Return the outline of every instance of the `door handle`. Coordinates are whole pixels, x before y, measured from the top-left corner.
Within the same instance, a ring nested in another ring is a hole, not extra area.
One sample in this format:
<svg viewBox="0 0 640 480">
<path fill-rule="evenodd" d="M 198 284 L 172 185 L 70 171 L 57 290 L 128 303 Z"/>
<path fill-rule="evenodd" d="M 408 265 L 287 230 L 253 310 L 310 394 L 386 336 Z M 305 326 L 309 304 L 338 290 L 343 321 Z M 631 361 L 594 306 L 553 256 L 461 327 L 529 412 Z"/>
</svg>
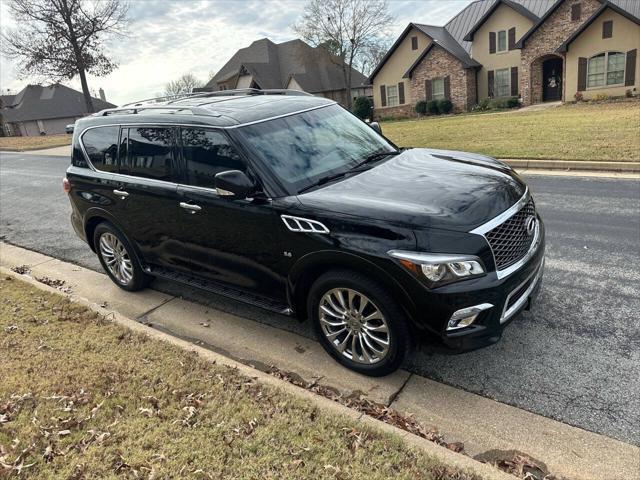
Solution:
<svg viewBox="0 0 640 480">
<path fill-rule="evenodd" d="M 182 208 L 187 210 L 191 212 L 191 213 L 195 213 L 202 210 L 202 209 L 203 208 L 198 205 L 188 203 L 184 202 L 180 202 L 179 206 Z"/>
<path fill-rule="evenodd" d="M 115 189 L 113 191 L 114 194 L 123 198 L 124 200 L 124 198 L 129 196 L 129 193 L 123 190 Z"/>
</svg>

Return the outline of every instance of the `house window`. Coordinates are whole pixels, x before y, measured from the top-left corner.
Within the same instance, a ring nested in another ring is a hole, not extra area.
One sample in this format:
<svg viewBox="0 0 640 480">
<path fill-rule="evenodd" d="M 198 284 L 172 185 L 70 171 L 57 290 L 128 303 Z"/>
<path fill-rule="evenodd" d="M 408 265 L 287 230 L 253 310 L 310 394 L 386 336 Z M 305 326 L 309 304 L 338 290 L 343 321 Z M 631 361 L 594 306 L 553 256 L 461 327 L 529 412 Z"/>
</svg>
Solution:
<svg viewBox="0 0 640 480">
<path fill-rule="evenodd" d="M 494 97 L 506 97 L 510 95 L 510 68 L 495 70 L 495 78 Z"/>
<path fill-rule="evenodd" d="M 436 100 L 445 99 L 444 78 L 437 78 L 432 80 L 432 99 Z"/>
<path fill-rule="evenodd" d="M 571 20 L 574 21 L 579 21 L 581 16 L 581 5 L 580 3 L 576 3 L 571 6 Z"/>
<path fill-rule="evenodd" d="M 399 104 L 398 88 L 396 84 L 391 86 L 387 86 L 386 88 L 387 96 L 387 106 L 391 107 L 394 106 L 398 106 Z"/>
<path fill-rule="evenodd" d="M 505 30 L 501 30 L 503 31 L 498 31 L 497 36 L 498 41 L 497 42 L 497 51 L 499 52 L 503 52 L 507 50 L 507 31 Z"/>
<path fill-rule="evenodd" d="M 613 30 L 613 23 L 610 19 L 609 21 L 604 21 L 602 25 L 602 37 L 603 39 L 612 38 Z"/>
<path fill-rule="evenodd" d="M 411 37 L 411 49 L 413 50 L 417 50 L 418 48 L 418 39 L 415 35 L 414 37 Z"/>
<path fill-rule="evenodd" d="M 588 62 L 587 87 L 592 88 L 601 87 L 607 85 L 620 85 L 624 83 L 625 54 L 620 52 L 607 52 L 591 57 Z"/>
</svg>

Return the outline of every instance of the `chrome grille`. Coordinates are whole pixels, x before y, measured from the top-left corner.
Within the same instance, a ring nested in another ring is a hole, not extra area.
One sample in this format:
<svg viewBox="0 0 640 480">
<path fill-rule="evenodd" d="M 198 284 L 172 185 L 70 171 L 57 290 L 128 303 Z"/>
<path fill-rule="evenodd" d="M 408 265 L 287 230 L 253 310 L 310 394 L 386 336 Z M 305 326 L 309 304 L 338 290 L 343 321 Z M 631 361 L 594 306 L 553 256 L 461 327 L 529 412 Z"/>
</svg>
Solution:
<svg viewBox="0 0 640 480">
<path fill-rule="evenodd" d="M 531 198 L 521 209 L 501 224 L 486 232 L 485 236 L 493 251 L 497 269 L 501 270 L 511 266 L 526 255 L 530 247 L 535 235 L 527 232 L 527 220 L 531 215 L 535 216 L 535 205 Z"/>
</svg>

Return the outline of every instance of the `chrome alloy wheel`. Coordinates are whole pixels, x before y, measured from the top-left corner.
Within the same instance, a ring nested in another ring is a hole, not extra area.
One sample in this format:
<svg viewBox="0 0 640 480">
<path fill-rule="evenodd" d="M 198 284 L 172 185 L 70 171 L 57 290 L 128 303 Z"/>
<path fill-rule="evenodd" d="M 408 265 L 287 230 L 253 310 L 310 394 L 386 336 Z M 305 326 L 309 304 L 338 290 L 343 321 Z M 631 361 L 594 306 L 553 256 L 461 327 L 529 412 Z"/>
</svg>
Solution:
<svg viewBox="0 0 640 480">
<path fill-rule="evenodd" d="M 130 283 L 133 277 L 133 268 L 131 259 L 125 247 L 119 239 L 111 233 L 107 232 L 101 235 L 99 243 L 100 249 L 100 253 L 109 271 L 122 285 L 126 285 Z"/>
<path fill-rule="evenodd" d="M 390 338 L 389 327 L 383 314 L 371 300 L 361 293 L 352 289 L 344 288 L 335 288 L 325 293 L 319 304 L 319 319 L 322 331 L 333 347 L 345 357 L 357 363 L 368 365 L 377 363 L 384 359 L 389 351 Z"/>
</svg>

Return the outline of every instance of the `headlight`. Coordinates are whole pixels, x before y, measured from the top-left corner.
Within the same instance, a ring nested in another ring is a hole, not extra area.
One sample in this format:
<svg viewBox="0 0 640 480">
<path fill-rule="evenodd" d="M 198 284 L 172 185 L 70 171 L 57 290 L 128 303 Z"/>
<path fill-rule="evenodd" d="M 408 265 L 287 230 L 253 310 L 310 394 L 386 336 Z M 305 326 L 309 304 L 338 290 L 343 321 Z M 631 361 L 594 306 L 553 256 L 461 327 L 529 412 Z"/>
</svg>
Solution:
<svg viewBox="0 0 640 480">
<path fill-rule="evenodd" d="M 437 254 L 392 250 L 387 253 L 392 257 L 398 259 L 400 264 L 408 270 L 417 276 L 421 276 L 427 283 L 432 288 L 462 280 L 479 276 L 484 275 L 486 272 L 482 263 L 478 257 L 466 255 Z"/>
</svg>

